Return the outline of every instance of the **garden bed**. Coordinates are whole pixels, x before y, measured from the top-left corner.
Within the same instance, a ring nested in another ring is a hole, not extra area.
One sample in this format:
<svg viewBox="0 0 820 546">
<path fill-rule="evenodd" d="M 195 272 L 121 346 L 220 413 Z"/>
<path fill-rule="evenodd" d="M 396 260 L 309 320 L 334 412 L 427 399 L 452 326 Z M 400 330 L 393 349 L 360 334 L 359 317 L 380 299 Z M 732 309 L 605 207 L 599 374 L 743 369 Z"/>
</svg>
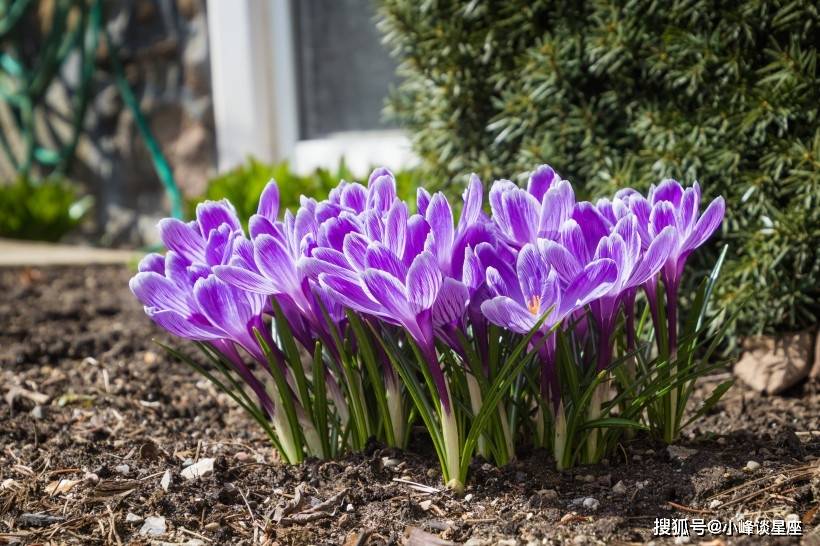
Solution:
<svg viewBox="0 0 820 546">
<path fill-rule="evenodd" d="M 181 363 L 171 361 L 150 339 L 171 340 L 151 324 L 128 289 L 129 269 L 112 266 L 87 268 L 0 269 L 0 381 L 5 399 L 0 424 L 0 543 L 60 541 L 88 544 L 164 541 L 197 544 L 400 544 L 409 529 L 417 539 L 422 530 L 454 543 L 495 544 L 502 540 L 596 543 L 649 541 L 656 518 L 781 519 L 796 513 L 807 536 L 816 528 L 820 499 L 820 392 L 810 384 L 781 398 L 763 398 L 739 385 L 732 389 L 711 414 L 695 423 L 681 447 L 669 450 L 639 435 L 608 463 L 557 473 L 543 451 L 528 452 L 520 461 L 500 470 L 477 460 L 472 466 L 465 497 L 442 491 L 439 466 L 421 427 L 411 440 L 411 454 L 371 446 L 366 453 L 328 462 L 313 461 L 293 468 L 279 464 L 261 432 L 233 403 Z M 214 458 L 213 470 L 200 479 L 186 480 L 181 474 L 187 465 Z M 723 537 L 729 543 L 772 543 L 772 537 Z M 139 531 L 162 526 L 149 516 L 164 517 L 165 534 L 153 536 Z M 800 543 L 800 538 L 780 538 L 785 543 Z"/>
</svg>

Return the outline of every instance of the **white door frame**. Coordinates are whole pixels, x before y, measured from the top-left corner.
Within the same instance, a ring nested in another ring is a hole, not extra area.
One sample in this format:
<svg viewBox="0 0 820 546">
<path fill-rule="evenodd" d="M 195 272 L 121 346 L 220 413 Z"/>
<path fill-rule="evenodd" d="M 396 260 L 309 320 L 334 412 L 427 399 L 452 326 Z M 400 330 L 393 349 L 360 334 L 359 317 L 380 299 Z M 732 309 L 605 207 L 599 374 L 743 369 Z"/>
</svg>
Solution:
<svg viewBox="0 0 820 546">
<path fill-rule="evenodd" d="M 410 148 L 409 140 L 403 132 L 395 130 L 356 131 L 333 134 L 323 139 L 299 140 L 298 103 L 292 13 L 289 0 L 208 0 L 207 9 L 213 97 L 219 171 L 223 172 L 244 162 L 249 155 L 268 162 L 289 160 L 296 171 L 307 172 L 318 167 L 335 168 L 343 157 L 353 172 L 363 173 L 370 167 L 382 165 L 397 169 L 415 164 L 417 160 Z"/>
</svg>

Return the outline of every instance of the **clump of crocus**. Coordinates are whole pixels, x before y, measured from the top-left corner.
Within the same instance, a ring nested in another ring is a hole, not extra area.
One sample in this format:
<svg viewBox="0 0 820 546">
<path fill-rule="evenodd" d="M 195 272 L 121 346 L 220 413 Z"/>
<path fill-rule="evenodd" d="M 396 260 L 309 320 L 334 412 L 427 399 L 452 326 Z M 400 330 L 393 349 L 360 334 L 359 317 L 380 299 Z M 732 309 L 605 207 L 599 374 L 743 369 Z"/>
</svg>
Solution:
<svg viewBox="0 0 820 546">
<path fill-rule="evenodd" d="M 393 446 L 406 445 L 413 414 L 422 419 L 439 457 L 445 483 L 461 491 L 474 452 L 501 465 L 512 459 L 520 443 L 550 444 L 559 468 L 599 458 L 626 427 L 660 430 L 669 442 L 676 437 L 685 398 L 674 394 L 707 367 L 695 365 L 694 348 L 703 330 L 679 333 L 677 297 L 687 257 L 718 228 L 725 209 L 720 197 L 699 214 L 700 188 L 666 180 L 644 196 L 629 188 L 596 203 L 576 202 L 572 185 L 545 164 L 533 172 L 525 189 L 509 181 L 496 181 L 489 190 L 489 215 L 483 207 L 483 186 L 476 176 L 469 178 L 458 220 L 446 195 L 419 188 L 414 211 L 397 196 L 395 179 L 388 169 L 375 169 L 366 185 L 343 181 L 322 201 L 303 196 L 299 209 L 280 215 L 276 182 L 266 186 L 246 237 L 229 202 L 205 203 L 198 208 L 196 221 L 162 220 L 159 231 L 168 253 L 147 255 L 130 285 L 155 323 L 179 337 L 196 341 L 223 378 L 191 359 L 187 361 L 233 397 L 266 430 L 285 460 L 295 463 L 310 455 L 333 456 L 346 450 L 362 450 L 371 435 Z M 655 329 L 635 326 L 642 286 Z M 702 319 L 716 271 L 708 280 L 694 312 Z M 625 360 L 634 364 L 628 374 L 619 371 Z"/>
</svg>

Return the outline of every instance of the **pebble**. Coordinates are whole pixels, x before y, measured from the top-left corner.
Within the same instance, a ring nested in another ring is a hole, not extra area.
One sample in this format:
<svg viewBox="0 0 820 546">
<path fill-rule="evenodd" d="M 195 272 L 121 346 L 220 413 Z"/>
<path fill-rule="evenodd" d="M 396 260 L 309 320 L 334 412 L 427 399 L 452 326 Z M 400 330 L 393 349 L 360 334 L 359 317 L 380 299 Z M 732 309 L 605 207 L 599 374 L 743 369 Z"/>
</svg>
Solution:
<svg viewBox="0 0 820 546">
<path fill-rule="evenodd" d="M 43 419 L 44 413 L 43 415 L 43 410 L 42 406 L 38 405 L 37 405 L 31 410 L 30 414 L 34 419 L 39 420 Z"/>
<path fill-rule="evenodd" d="M 92 484 L 97 484 L 100 480 L 99 476 L 95 473 L 91 472 L 86 472 L 83 479 L 88 482 Z"/>
<path fill-rule="evenodd" d="M 753 471 L 758 470 L 761 466 L 762 465 L 758 462 L 753 460 L 751 460 L 746 463 L 745 469 L 749 471 Z"/>
<path fill-rule="evenodd" d="M 572 540 L 573 544 L 580 545 L 586 544 L 589 540 L 587 536 L 582 534 L 578 535 L 576 535 Z"/>
<path fill-rule="evenodd" d="M 709 509 L 714 509 L 722 505 L 722 503 L 721 501 L 717 499 L 713 499 L 708 505 Z"/>
<path fill-rule="evenodd" d="M 126 464 L 122 464 L 114 467 L 114 471 L 122 475 L 128 475 L 130 472 L 130 466 Z"/>
<path fill-rule="evenodd" d="M 676 536 L 673 541 L 674 544 L 687 544 L 691 542 L 691 540 L 690 536 L 683 535 L 681 536 Z"/>
<path fill-rule="evenodd" d="M 196 463 L 184 468 L 181 473 L 181 476 L 187 480 L 192 481 L 206 476 L 213 473 L 214 458 L 203 458 Z"/>
<path fill-rule="evenodd" d="M 517 540 L 513 538 L 508 538 L 510 539 L 501 539 L 495 543 L 499 546 L 517 546 L 518 542 Z"/>
<path fill-rule="evenodd" d="M 679 461 L 685 460 L 698 453 L 697 450 L 680 446 L 671 445 L 666 448 L 669 455 L 671 459 Z"/>
<path fill-rule="evenodd" d="M 243 462 L 247 461 L 250 457 L 250 455 L 246 452 L 242 451 L 235 453 L 234 457 L 237 461 L 242 462 Z"/>
<path fill-rule="evenodd" d="M 150 516 L 145 518 L 145 522 L 140 529 L 139 534 L 145 536 L 156 536 L 164 534 L 166 531 L 166 522 L 164 517 L 160 516 Z"/>
<path fill-rule="evenodd" d="M 595 476 L 590 474 L 586 474 L 588 475 L 576 475 L 575 478 L 578 481 L 586 482 L 587 483 L 591 483 L 595 481 Z"/>
<path fill-rule="evenodd" d="M 799 515 L 794 513 L 790 513 L 792 514 L 788 514 L 785 518 L 785 521 L 800 521 L 800 519 L 801 519 Z"/>
<path fill-rule="evenodd" d="M 619 480 L 612 488 L 612 491 L 617 494 L 622 495 L 626 494 L 627 490 L 627 488 L 623 480 Z"/>
<path fill-rule="evenodd" d="M 556 490 L 552 489 L 542 489 L 538 491 L 537 490 L 537 494 L 542 497 L 549 500 L 554 500 L 558 498 L 558 494 Z"/>
<path fill-rule="evenodd" d="M 346 512 L 353 512 L 354 510 L 354 506 L 352 503 L 348 503 L 346 506 Z"/>
<path fill-rule="evenodd" d="M 435 478 L 438 476 L 438 472 L 433 468 L 427 470 L 426 474 L 428 478 Z"/>
<path fill-rule="evenodd" d="M 422 510 L 427 511 L 429 510 L 432 504 L 432 500 L 427 499 L 429 500 L 420 501 L 419 506 L 420 506 Z"/>
<path fill-rule="evenodd" d="M 143 518 L 131 512 L 128 512 L 126 516 L 125 521 L 128 523 L 132 523 L 139 522 L 143 521 Z"/>
<path fill-rule="evenodd" d="M 401 462 L 399 459 L 393 458 L 384 457 L 382 460 L 383 466 L 386 468 L 393 468 L 397 467 L 400 463 Z"/>
<path fill-rule="evenodd" d="M 489 546 L 491 543 L 491 541 L 487 539 L 478 537 L 472 537 L 465 542 L 464 542 L 463 546 Z"/>
<path fill-rule="evenodd" d="M 186 468 L 194 464 L 194 460 L 190 458 L 186 458 L 182 463 L 182 467 L 185 468 Z"/>
<path fill-rule="evenodd" d="M 466 495 L 465 494 L 464 501 L 466 502 L 470 502 L 473 498 L 473 494 L 471 493 Z"/>
<path fill-rule="evenodd" d="M 166 470 L 163 475 L 160 481 L 160 486 L 161 486 L 163 490 L 167 492 L 171 483 L 171 472 L 170 470 Z"/>
<path fill-rule="evenodd" d="M 582 503 L 583 507 L 592 511 L 596 511 L 599 506 L 599 502 L 597 499 L 590 497 L 586 497 Z"/>
</svg>

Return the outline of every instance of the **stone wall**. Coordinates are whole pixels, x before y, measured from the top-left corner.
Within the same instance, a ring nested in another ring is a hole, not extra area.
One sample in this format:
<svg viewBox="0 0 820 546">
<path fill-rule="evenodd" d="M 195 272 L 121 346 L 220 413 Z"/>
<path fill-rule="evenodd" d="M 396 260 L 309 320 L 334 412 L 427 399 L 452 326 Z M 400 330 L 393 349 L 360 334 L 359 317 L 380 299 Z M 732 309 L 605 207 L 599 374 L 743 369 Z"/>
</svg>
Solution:
<svg viewBox="0 0 820 546">
<path fill-rule="evenodd" d="M 124 65 L 126 76 L 134 91 L 164 154 L 172 166 L 177 184 L 185 194 L 194 195 L 201 191 L 207 180 L 215 171 L 216 155 L 211 93 L 206 12 L 206 0 L 112 0 L 107 3 L 107 27 L 114 43 L 120 44 L 119 56 Z M 98 69 L 94 78 L 93 95 L 86 121 L 86 132 L 79 146 L 72 177 L 86 185 L 96 196 L 94 235 L 105 245 L 139 245 L 156 241 L 155 225 L 158 218 L 168 214 L 169 202 L 131 112 L 124 104 L 116 85 L 107 50 L 103 46 L 98 53 Z"/>
</svg>

